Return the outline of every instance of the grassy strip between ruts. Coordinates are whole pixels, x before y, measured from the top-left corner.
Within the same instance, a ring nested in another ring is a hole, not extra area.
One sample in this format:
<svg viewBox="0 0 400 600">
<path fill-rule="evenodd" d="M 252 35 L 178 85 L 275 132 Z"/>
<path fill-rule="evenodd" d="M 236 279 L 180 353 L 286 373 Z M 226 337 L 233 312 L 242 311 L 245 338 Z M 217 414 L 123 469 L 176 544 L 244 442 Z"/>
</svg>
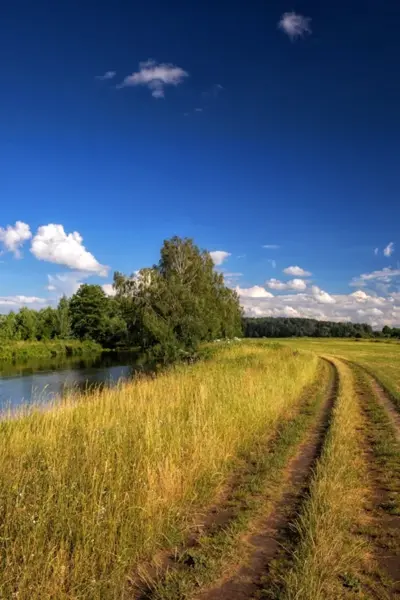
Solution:
<svg viewBox="0 0 400 600">
<path fill-rule="evenodd" d="M 19 342 L 5 341 L 0 341 L 0 361 L 8 362 L 21 361 L 32 359 L 44 359 L 56 357 L 63 357 L 84 355 L 102 352 L 102 347 L 98 344 L 92 341 L 66 340 L 49 340 L 47 341 L 23 341 Z"/>
<path fill-rule="evenodd" d="M 298 542 L 293 557 L 293 566 L 288 572 L 283 574 L 283 589 L 278 597 L 287 600 L 335 600 L 346 593 L 346 586 L 352 581 L 353 573 L 363 559 L 365 545 L 355 531 L 361 522 L 365 492 L 365 468 L 364 459 L 360 452 L 361 442 L 359 429 L 362 423 L 362 417 L 354 383 L 353 375 L 349 367 L 338 360 L 332 359 L 339 371 L 339 395 L 332 417 L 330 429 L 310 487 L 309 497 L 306 501 L 296 524 Z"/>
<path fill-rule="evenodd" d="M 318 361 L 314 355 L 285 348 L 258 348 L 239 343 L 222 349 L 212 359 L 189 367 L 179 366 L 153 378 L 147 377 L 106 390 L 96 390 L 80 399 L 71 398 L 47 411 L 34 411 L 20 418 L 0 422 L 0 597 L 22 600 L 105 600 L 124 597 L 128 578 L 139 564 L 155 555 L 160 549 L 176 545 L 187 533 L 194 514 L 211 502 L 234 468 L 238 457 L 254 448 L 266 434 L 273 435 L 282 416 L 298 404 L 300 395 L 315 378 Z"/>
<path fill-rule="evenodd" d="M 274 438 L 266 448 L 265 444 L 259 444 L 247 459 L 251 459 L 251 467 L 232 494 L 230 500 L 230 517 L 227 523 L 217 524 L 215 528 L 200 536 L 193 547 L 176 552 L 175 566 L 159 577 L 147 582 L 146 590 L 137 597 L 149 600 L 182 600 L 190 598 L 202 587 L 210 583 L 220 576 L 231 565 L 240 558 L 239 538 L 261 511 L 263 515 L 267 514 L 281 494 L 285 485 L 285 469 L 289 460 L 295 455 L 297 449 L 312 425 L 329 391 L 334 370 L 325 362 L 321 362 L 316 381 L 304 394 L 297 411 L 282 420 Z"/>
<path fill-rule="evenodd" d="M 392 422 L 385 409 L 376 398 L 370 377 L 364 368 L 353 366 L 357 384 L 363 397 L 363 406 L 366 416 L 365 426 L 370 462 L 369 467 L 373 494 L 367 507 L 370 515 L 369 519 L 359 533 L 371 542 L 372 556 L 375 560 L 369 560 L 360 575 L 361 588 L 366 590 L 366 598 L 369 598 L 371 593 L 378 598 L 389 598 L 394 597 L 393 578 L 398 580 L 400 559 L 400 540 L 399 536 L 400 518 L 400 448 Z M 400 593 L 400 587 L 397 583 L 397 593 Z"/>
</svg>

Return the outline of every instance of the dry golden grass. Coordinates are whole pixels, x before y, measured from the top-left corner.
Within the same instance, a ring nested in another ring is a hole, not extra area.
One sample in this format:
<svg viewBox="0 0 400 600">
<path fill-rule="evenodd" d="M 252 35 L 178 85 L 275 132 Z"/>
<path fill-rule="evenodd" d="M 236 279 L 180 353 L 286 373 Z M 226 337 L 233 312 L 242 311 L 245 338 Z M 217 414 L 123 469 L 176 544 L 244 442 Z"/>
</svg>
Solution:
<svg viewBox="0 0 400 600">
<path fill-rule="evenodd" d="M 294 567 L 285 578 L 286 593 L 284 597 L 288 600 L 333 600 L 340 597 L 343 590 L 343 582 L 340 578 L 350 577 L 353 567 L 359 565 L 363 557 L 363 547 L 358 537 L 354 535 L 354 527 L 361 522 L 365 492 L 364 485 L 364 460 L 360 451 L 360 437 L 359 428 L 362 421 L 357 395 L 355 391 L 353 374 L 348 366 L 336 360 L 340 378 L 338 400 L 333 412 L 331 424 L 321 458 L 318 463 L 311 486 L 309 499 L 306 503 L 297 524 L 300 540 L 294 559 Z"/>
<path fill-rule="evenodd" d="M 316 375 L 317 357 L 288 348 L 260 347 L 238 342 L 235 347 L 222 348 L 212 360 L 189 367 L 176 368 L 153 379 L 144 379 L 79 399 L 72 398 L 59 406 L 0 422 L 0 598 L 24 600 L 103 600 L 124 598 L 128 579 L 138 563 L 162 547 L 170 546 L 182 535 L 195 510 L 210 501 L 233 467 L 237 457 L 268 432 L 272 434 L 280 416 L 297 401 L 302 390 Z"/>
</svg>

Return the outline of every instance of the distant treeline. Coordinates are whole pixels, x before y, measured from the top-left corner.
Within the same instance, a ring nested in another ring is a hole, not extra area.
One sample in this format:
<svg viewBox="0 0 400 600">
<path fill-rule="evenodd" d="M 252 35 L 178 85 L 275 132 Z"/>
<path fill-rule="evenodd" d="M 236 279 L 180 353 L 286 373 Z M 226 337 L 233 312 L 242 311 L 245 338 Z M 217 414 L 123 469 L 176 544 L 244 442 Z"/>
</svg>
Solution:
<svg viewBox="0 0 400 600">
<path fill-rule="evenodd" d="M 37 311 L 24 307 L 18 312 L 0 316 L 0 347 L 7 341 L 87 340 L 95 342 L 106 348 L 130 347 L 141 348 L 154 358 L 170 361 L 195 352 L 200 342 L 221 338 L 231 338 L 242 334 L 242 314 L 237 293 L 225 286 L 223 275 L 216 271 L 209 252 L 200 250 L 191 240 L 175 237 L 164 242 L 158 264 L 129 276 L 116 273 L 114 277 L 114 297 L 107 296 L 101 286 L 84 284 L 70 299 L 62 298 L 56 308 L 48 307 Z"/>
<path fill-rule="evenodd" d="M 320 321 L 312 319 L 300 318 L 266 317 L 264 318 L 244 318 L 243 322 L 244 336 L 249 338 L 274 337 L 328 337 L 351 338 L 394 337 L 400 338 L 400 328 L 392 328 L 385 326 L 381 332 L 374 331 L 369 324 L 362 323 L 342 322 Z"/>
</svg>

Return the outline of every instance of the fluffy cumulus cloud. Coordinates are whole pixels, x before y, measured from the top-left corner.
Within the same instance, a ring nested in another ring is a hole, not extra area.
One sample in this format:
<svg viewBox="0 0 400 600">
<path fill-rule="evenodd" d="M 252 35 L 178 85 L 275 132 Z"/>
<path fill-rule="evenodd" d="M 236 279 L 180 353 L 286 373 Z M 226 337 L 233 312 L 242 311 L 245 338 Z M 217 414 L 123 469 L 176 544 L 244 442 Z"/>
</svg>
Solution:
<svg viewBox="0 0 400 600">
<path fill-rule="evenodd" d="M 231 253 L 225 251 L 219 250 L 215 251 L 213 251 L 209 252 L 210 255 L 215 265 L 218 266 L 228 259 L 230 255 L 231 257 Z"/>
<path fill-rule="evenodd" d="M 14 226 L 9 225 L 5 228 L 0 228 L 0 242 L 5 251 L 13 253 L 16 258 L 20 258 L 21 254 L 21 249 L 24 243 L 32 237 L 29 225 L 21 221 L 17 221 Z"/>
<path fill-rule="evenodd" d="M 146 86 L 151 91 L 153 98 L 164 98 L 164 88 L 169 85 L 176 86 L 182 83 L 187 76 L 188 78 L 188 73 L 180 67 L 171 64 L 161 63 L 157 63 L 153 60 L 149 60 L 144 62 L 139 63 L 139 70 L 126 77 L 119 87 Z"/>
<path fill-rule="evenodd" d="M 297 293 L 273 296 L 254 295 L 249 293 L 248 289 L 236 288 L 246 315 L 256 317 L 268 316 L 273 317 L 294 317 L 313 318 L 321 320 L 363 322 L 369 323 L 376 328 L 380 328 L 386 325 L 392 326 L 400 324 L 400 293 L 395 292 L 385 297 L 371 295 L 362 290 L 358 290 L 350 294 L 331 294 L 313 285 L 307 293 Z"/>
<path fill-rule="evenodd" d="M 322 290 L 317 286 L 313 285 L 311 289 L 312 293 L 314 297 L 319 303 L 326 304 L 335 304 L 336 302 L 335 298 L 326 292 Z"/>
<path fill-rule="evenodd" d="M 389 257 L 394 253 L 394 244 L 395 243 L 391 242 L 384 248 L 383 252 L 384 256 Z"/>
<path fill-rule="evenodd" d="M 311 272 L 305 270 L 298 266 L 289 266 L 283 270 L 284 273 L 291 276 L 300 277 L 306 277 L 311 276 Z"/>
<path fill-rule="evenodd" d="M 295 279 L 284 282 L 274 278 L 270 278 L 266 283 L 268 288 L 281 291 L 286 290 L 293 290 L 302 291 L 306 289 L 307 285 L 305 281 L 301 279 L 295 278 Z"/>
<path fill-rule="evenodd" d="M 248 288 L 241 288 L 237 285 L 236 290 L 240 297 L 247 298 L 273 298 L 273 295 L 264 288 L 258 285 Z"/>
<path fill-rule="evenodd" d="M 278 24 L 278 26 L 282 31 L 288 35 L 291 40 L 294 40 L 307 34 L 311 34 L 311 18 L 305 17 L 301 15 L 294 12 L 285 12 L 282 16 Z"/>
<path fill-rule="evenodd" d="M 37 259 L 65 266 L 85 273 L 96 274 L 102 276 L 106 276 L 109 268 L 100 264 L 90 252 L 85 249 L 82 236 L 77 232 L 67 234 L 61 224 L 49 224 L 40 227 L 32 241 L 31 248 L 31 252 Z"/>
</svg>

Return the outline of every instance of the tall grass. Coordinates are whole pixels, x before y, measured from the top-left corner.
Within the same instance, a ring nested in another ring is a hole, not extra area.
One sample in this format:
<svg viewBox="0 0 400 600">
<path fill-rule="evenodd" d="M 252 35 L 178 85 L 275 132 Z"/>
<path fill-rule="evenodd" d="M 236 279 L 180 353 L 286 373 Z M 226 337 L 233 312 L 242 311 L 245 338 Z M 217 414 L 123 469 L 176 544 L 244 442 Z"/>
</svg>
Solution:
<svg viewBox="0 0 400 600">
<path fill-rule="evenodd" d="M 196 509 L 210 501 L 233 467 L 237 457 L 268 432 L 272 434 L 280 416 L 296 402 L 303 388 L 311 382 L 316 374 L 317 358 L 288 348 L 249 347 L 238 343 L 236 347 L 221 349 L 212 360 L 189 367 L 178 367 L 155 378 L 146 378 L 61 404 L 48 411 L 37 410 L 30 414 L 0 422 L 0 598 L 76 600 L 127 598 L 127 581 L 137 565 L 161 547 L 170 546 L 184 533 Z"/>
<path fill-rule="evenodd" d="M 66 340 L 27 341 L 13 342 L 15 341 L 0 340 L 0 365 L 2 361 L 7 362 L 22 361 L 34 358 L 43 359 L 61 356 L 75 356 L 102 352 L 102 347 L 98 344 L 92 341 Z"/>
<path fill-rule="evenodd" d="M 310 490 L 310 496 L 298 520 L 299 543 L 294 559 L 294 568 L 285 576 L 286 600 L 333 600 L 341 596 L 344 581 L 351 585 L 353 568 L 357 567 L 363 559 L 363 548 L 354 531 L 355 527 L 361 522 L 365 489 L 365 467 L 360 450 L 360 439 L 359 428 L 362 420 L 352 373 L 348 366 L 335 360 L 340 375 L 339 394 L 328 435 Z"/>
</svg>

